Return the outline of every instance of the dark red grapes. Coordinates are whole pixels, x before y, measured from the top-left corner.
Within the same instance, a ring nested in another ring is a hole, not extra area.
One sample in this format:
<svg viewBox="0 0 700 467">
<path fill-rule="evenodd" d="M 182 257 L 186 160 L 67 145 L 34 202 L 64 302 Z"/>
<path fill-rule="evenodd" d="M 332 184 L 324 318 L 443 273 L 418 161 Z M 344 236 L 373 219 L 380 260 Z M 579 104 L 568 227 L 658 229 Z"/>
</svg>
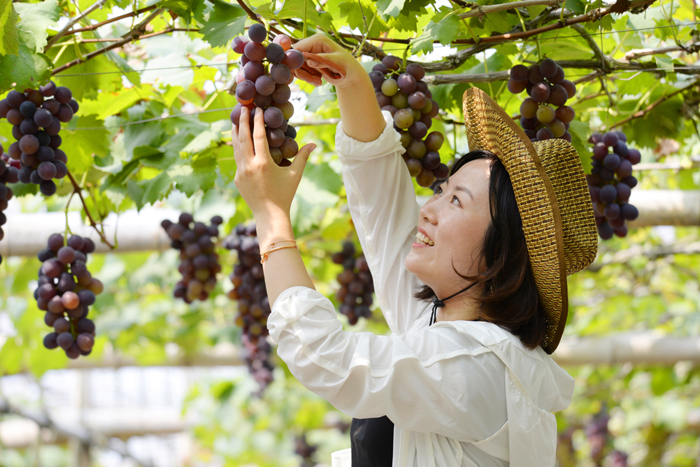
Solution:
<svg viewBox="0 0 700 467">
<path fill-rule="evenodd" d="M 167 220 L 162 221 L 161 225 L 171 240 L 171 247 L 180 251 L 180 263 L 177 270 L 182 274 L 182 279 L 177 283 L 173 293 L 174 297 L 182 299 L 186 303 L 190 304 L 195 300 L 206 301 L 217 286 L 217 274 L 222 270 L 216 250 L 216 244 L 219 234 L 218 226 L 223 223 L 223 219 L 219 216 L 212 217 L 209 226 L 201 222 L 195 222 L 193 216 L 188 213 L 181 213 L 177 223 Z"/>
<path fill-rule="evenodd" d="M 51 82 L 38 90 L 27 89 L 23 92 L 11 91 L 4 100 L 0 101 L 0 118 L 5 117 L 13 126 L 12 134 L 17 141 L 10 146 L 9 155 L 17 169 L 21 169 L 19 173 L 19 181 L 26 184 L 31 183 L 39 185 L 41 193 L 47 196 L 53 195 L 57 188 L 54 179 L 61 179 L 67 175 L 67 156 L 58 149 L 62 141 L 59 134 L 62 122 L 70 122 L 80 106 L 72 97 L 72 93 L 67 87 L 58 87 Z"/>
<path fill-rule="evenodd" d="M 349 241 L 345 241 L 342 246 L 342 250 L 333 254 L 332 261 L 343 266 L 343 271 L 335 277 L 341 286 L 336 295 L 337 300 L 340 304 L 339 312 L 347 317 L 350 325 L 355 325 L 361 317 L 368 319 L 373 315 L 369 307 L 373 304 L 374 286 L 368 264 L 363 254 L 356 257 L 356 250 L 354 244 Z"/>
<path fill-rule="evenodd" d="M 232 46 L 234 52 L 241 54 L 241 67 L 236 77 L 236 97 L 238 101 L 230 116 L 232 123 L 239 125 L 242 105 L 250 110 L 250 126 L 252 131 L 254 124 L 254 111 L 259 108 L 263 111 L 266 130 L 272 158 L 278 165 L 285 166 L 290 165 L 290 161 L 298 152 L 298 145 L 294 141 L 296 130 L 288 123 L 294 111 L 293 105 L 289 101 L 291 94 L 289 85 L 294 79 L 293 71 L 303 65 L 304 57 L 302 53 L 291 48 L 291 38 L 282 34 L 278 35 L 272 40 L 268 40 L 268 33 L 263 25 L 256 23 L 249 28 L 247 36 L 238 36 L 233 39 Z M 290 138 L 292 143 L 283 144 Z"/>
<path fill-rule="evenodd" d="M 425 70 L 420 64 L 414 63 L 407 65 L 405 70 L 401 70 L 402 60 L 390 55 L 383 58 L 382 63 L 375 65 L 369 75 L 375 89 L 378 104 L 382 110 L 390 112 L 394 119 L 394 129 L 401 134 L 402 145 L 406 150 L 402 155 L 411 176 L 415 178 L 419 186 L 428 187 L 437 179 L 444 179 L 450 173 L 445 164 L 440 163 L 439 150 L 445 139 L 440 132 L 428 132 L 434 118 L 438 115 L 439 108 L 437 103 L 431 99 L 432 95 L 426 83 L 421 80 L 425 75 Z M 432 137 L 432 149 L 427 149 L 427 142 Z M 429 151 L 434 152 L 426 162 L 424 158 Z M 437 164 L 434 163 L 437 154 Z"/>
<path fill-rule="evenodd" d="M 234 287 L 229 292 L 229 298 L 238 302 L 238 313 L 234 320 L 236 325 L 243 329 L 243 342 L 246 353 L 246 363 L 251 374 L 259 384 L 261 393 L 272 381 L 272 372 L 273 368 L 270 358 L 272 350 L 264 337 L 268 335 L 267 320 L 271 310 L 264 279 L 263 267 L 261 263 L 259 242 L 257 236 L 256 224 L 252 223 L 247 225 L 239 224 L 229 236 L 224 239 L 223 244 L 224 248 L 237 251 L 237 260 L 230 278 Z"/>
<path fill-rule="evenodd" d="M 81 355 L 85 356 L 90 354 L 94 344 L 95 330 L 94 322 L 87 318 L 90 306 L 94 304 L 97 296 L 103 292 L 104 287 L 101 281 L 92 277 L 86 266 L 88 255 L 95 251 L 95 244 L 88 238 L 72 235 L 66 243 L 63 235 L 56 233 L 49 237 L 46 248 L 40 251 L 37 256 L 42 263 L 39 273 L 38 285 L 34 293 L 38 308 L 45 312 L 45 324 L 54 328 L 54 331 L 46 335 L 43 342 L 47 349 L 61 347 L 69 358 L 74 359 Z"/>
<path fill-rule="evenodd" d="M 632 166 L 640 162 L 642 154 L 636 149 L 631 149 L 626 145 L 627 139 L 625 133 L 618 131 L 614 131 L 603 134 L 595 133 L 589 138 L 589 143 L 593 144 L 592 153 L 592 166 L 591 173 L 586 176 L 593 205 L 595 218 L 599 236 L 604 240 L 608 240 L 614 235 L 621 237 L 626 237 L 628 231 L 624 221 L 633 221 L 639 216 L 638 208 L 628 203 L 631 191 L 637 184 L 637 180 L 632 174 Z"/>
<path fill-rule="evenodd" d="M 538 141 L 553 138 L 560 138 L 571 142 L 571 136 L 568 131 L 569 125 L 575 116 L 575 111 L 570 107 L 565 105 L 568 99 L 574 97 L 576 89 L 574 84 L 564 78 L 564 70 L 553 60 L 546 57 L 541 63 L 527 67 L 521 64 L 513 66 L 510 71 L 510 78 L 507 85 L 509 91 L 515 95 L 526 90 L 529 96 L 522 103 L 520 109 L 521 118 L 520 123 L 527 136 L 533 141 Z"/>
</svg>

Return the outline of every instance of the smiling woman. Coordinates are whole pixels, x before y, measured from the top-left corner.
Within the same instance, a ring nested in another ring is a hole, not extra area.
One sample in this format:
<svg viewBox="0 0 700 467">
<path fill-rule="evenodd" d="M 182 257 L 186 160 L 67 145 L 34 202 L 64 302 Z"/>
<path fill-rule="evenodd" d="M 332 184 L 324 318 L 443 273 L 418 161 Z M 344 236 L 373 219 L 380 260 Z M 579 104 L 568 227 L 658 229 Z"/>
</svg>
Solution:
<svg viewBox="0 0 700 467">
<path fill-rule="evenodd" d="M 580 159 L 568 141 L 550 140 L 533 145 L 519 127 L 490 98 L 474 87 L 463 96 L 468 142 L 473 151 L 457 162 L 447 183 L 419 210 L 411 177 L 401 156 L 404 151 L 390 112 L 379 109 L 369 77 L 358 62 L 328 38 L 317 35 L 293 45 L 301 51 L 317 53 L 347 69 L 346 78 L 329 80 L 336 86 L 342 122 L 337 125 L 336 142 L 350 212 L 371 272 L 380 307 L 392 332 L 389 336 L 344 331 L 331 301 L 315 290 L 294 243 L 288 209 L 309 152 L 288 168 L 277 167 L 270 156 L 261 122 L 257 122 L 252 140 L 246 117 L 234 132 L 234 154 L 239 165 L 235 183 L 255 214 L 262 252 L 282 241 L 291 248 L 271 248 L 264 264 L 266 285 L 273 308 L 266 325 L 283 361 L 303 385 L 354 418 L 351 427 L 351 465 L 366 467 L 541 467 L 555 464 L 556 420 L 552 412 L 565 409 L 571 401 L 574 380 L 547 355 L 557 347 L 566 318 L 566 275 L 582 269 L 594 259 L 597 247 L 596 230 Z M 442 309 L 435 323 L 426 300 L 433 299 L 433 310 Z"/>
</svg>

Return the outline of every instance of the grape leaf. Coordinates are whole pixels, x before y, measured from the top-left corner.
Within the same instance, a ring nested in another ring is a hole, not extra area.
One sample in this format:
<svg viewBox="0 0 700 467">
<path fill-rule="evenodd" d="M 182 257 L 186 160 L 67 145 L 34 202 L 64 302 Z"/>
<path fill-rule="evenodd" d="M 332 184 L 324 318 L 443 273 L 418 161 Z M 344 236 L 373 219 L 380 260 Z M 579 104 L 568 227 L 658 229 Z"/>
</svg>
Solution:
<svg viewBox="0 0 700 467">
<path fill-rule="evenodd" d="M 67 155 L 68 159 L 68 168 L 76 175 L 81 175 L 93 165 L 93 154 L 97 154 L 103 156 L 109 152 L 109 147 L 108 132 L 106 129 L 98 130 L 78 130 L 72 131 L 68 128 L 64 128 L 61 132 L 63 142 L 61 147 Z M 91 115 L 81 115 L 75 118 L 79 127 L 99 127 L 104 123 Z"/>
<path fill-rule="evenodd" d="M 585 14 L 585 7 L 584 3 L 580 0 L 565 0 L 564 7 L 569 10 L 578 15 Z"/>
<path fill-rule="evenodd" d="M 17 28 L 17 24 L 19 17 L 12 1 L 10 0 L 0 0 L 0 55 L 15 55 L 18 53 L 19 41 Z"/>
<path fill-rule="evenodd" d="M 387 16 L 396 16 L 401 13 L 404 6 L 406 0 L 378 0 L 376 6 L 377 4 L 377 9 L 382 15 Z"/>
<path fill-rule="evenodd" d="M 388 26 L 377 16 L 370 6 L 366 5 L 361 7 L 359 3 L 343 1 L 339 6 L 340 16 L 347 19 L 348 24 L 352 29 L 356 28 L 364 32 L 366 28 L 365 23 L 365 17 L 366 19 L 367 25 L 372 24 L 369 32 L 369 36 L 376 37 L 382 32 L 389 30 Z"/>
<path fill-rule="evenodd" d="M 181 17 L 185 20 L 187 24 L 190 24 L 196 11 L 202 9 L 204 1 L 202 0 L 169 0 L 159 4 L 159 7 L 169 10 Z"/>
<path fill-rule="evenodd" d="M 168 174 L 164 172 L 151 179 L 138 182 L 139 187 L 143 189 L 143 193 L 140 202 L 144 205 L 148 203 L 154 203 L 165 196 L 170 189 L 172 180 Z"/>
<path fill-rule="evenodd" d="M 448 45 L 460 35 L 461 23 L 459 19 L 456 15 L 447 13 L 447 9 L 443 9 L 439 14 L 435 15 L 425 28 L 423 32 L 413 43 L 412 51 L 415 53 L 421 52 L 426 53 L 433 51 L 433 40 L 437 39 L 442 45 Z"/>
<path fill-rule="evenodd" d="M 8 90 L 12 88 L 23 89 L 27 87 L 35 87 L 40 83 L 45 81 L 50 77 L 51 73 L 50 69 L 51 65 L 50 59 L 43 54 L 35 53 L 31 50 L 20 40 L 18 51 L 18 55 L 4 55 L 0 56 L 0 92 Z"/>
<path fill-rule="evenodd" d="M 36 3 L 14 3 L 15 7 L 20 17 L 20 20 L 17 26 L 21 40 L 26 44 L 29 49 L 34 49 L 35 52 L 42 52 L 47 43 L 48 27 L 56 22 L 60 16 L 61 11 L 57 0 L 45 0 L 44 2 Z"/>
<path fill-rule="evenodd" d="M 210 0 L 214 7 L 209 14 L 208 19 L 200 31 L 203 35 L 203 39 L 210 43 L 213 47 L 226 46 L 233 37 L 243 34 L 245 23 L 247 16 L 244 10 L 237 5 L 230 4 L 221 0 Z"/>
<path fill-rule="evenodd" d="M 307 20 L 327 30 L 331 29 L 333 25 L 331 15 L 325 12 L 318 12 L 312 0 L 306 0 L 306 16 Z M 277 14 L 279 19 L 293 18 L 304 19 L 304 0 L 286 0 L 281 10 Z"/>
<path fill-rule="evenodd" d="M 180 165 L 169 172 L 173 175 L 173 179 L 177 184 L 177 188 L 189 197 L 199 190 L 205 191 L 213 187 L 216 179 L 216 161 L 215 157 L 209 157 L 213 154 L 211 150 L 207 150 L 197 158 L 189 165 Z"/>
</svg>

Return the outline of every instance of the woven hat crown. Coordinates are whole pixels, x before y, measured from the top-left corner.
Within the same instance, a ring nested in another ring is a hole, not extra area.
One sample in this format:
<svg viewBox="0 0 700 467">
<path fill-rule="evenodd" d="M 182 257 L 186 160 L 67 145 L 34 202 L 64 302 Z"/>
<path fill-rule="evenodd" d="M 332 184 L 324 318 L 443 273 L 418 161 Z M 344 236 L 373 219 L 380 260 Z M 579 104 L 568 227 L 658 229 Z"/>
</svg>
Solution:
<svg viewBox="0 0 700 467">
<path fill-rule="evenodd" d="M 567 141 L 555 139 L 532 143 L 522 129 L 487 95 L 477 88 L 470 88 L 464 93 L 463 106 L 468 141 L 470 150 L 482 149 L 492 152 L 500 159 L 510 176 L 522 222 L 530 263 L 547 320 L 547 332 L 542 347 L 550 354 L 559 343 L 568 311 L 568 302 L 566 276 L 585 268 L 595 259 L 597 252 L 597 235 L 590 197 L 581 163 L 575 148 Z"/>
</svg>

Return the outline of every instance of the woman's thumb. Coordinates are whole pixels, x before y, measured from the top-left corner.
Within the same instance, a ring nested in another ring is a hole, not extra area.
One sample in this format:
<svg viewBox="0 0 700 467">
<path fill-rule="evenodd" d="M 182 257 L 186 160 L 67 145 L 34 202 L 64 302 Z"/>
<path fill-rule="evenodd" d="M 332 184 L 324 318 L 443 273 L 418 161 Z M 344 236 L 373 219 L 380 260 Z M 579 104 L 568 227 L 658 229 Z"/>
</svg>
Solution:
<svg viewBox="0 0 700 467">
<path fill-rule="evenodd" d="M 311 153 L 317 146 L 317 145 L 313 143 L 309 143 L 302 147 L 297 154 L 292 163 L 292 168 L 296 170 L 298 168 L 302 173 L 304 169 L 309 157 Z"/>
</svg>

